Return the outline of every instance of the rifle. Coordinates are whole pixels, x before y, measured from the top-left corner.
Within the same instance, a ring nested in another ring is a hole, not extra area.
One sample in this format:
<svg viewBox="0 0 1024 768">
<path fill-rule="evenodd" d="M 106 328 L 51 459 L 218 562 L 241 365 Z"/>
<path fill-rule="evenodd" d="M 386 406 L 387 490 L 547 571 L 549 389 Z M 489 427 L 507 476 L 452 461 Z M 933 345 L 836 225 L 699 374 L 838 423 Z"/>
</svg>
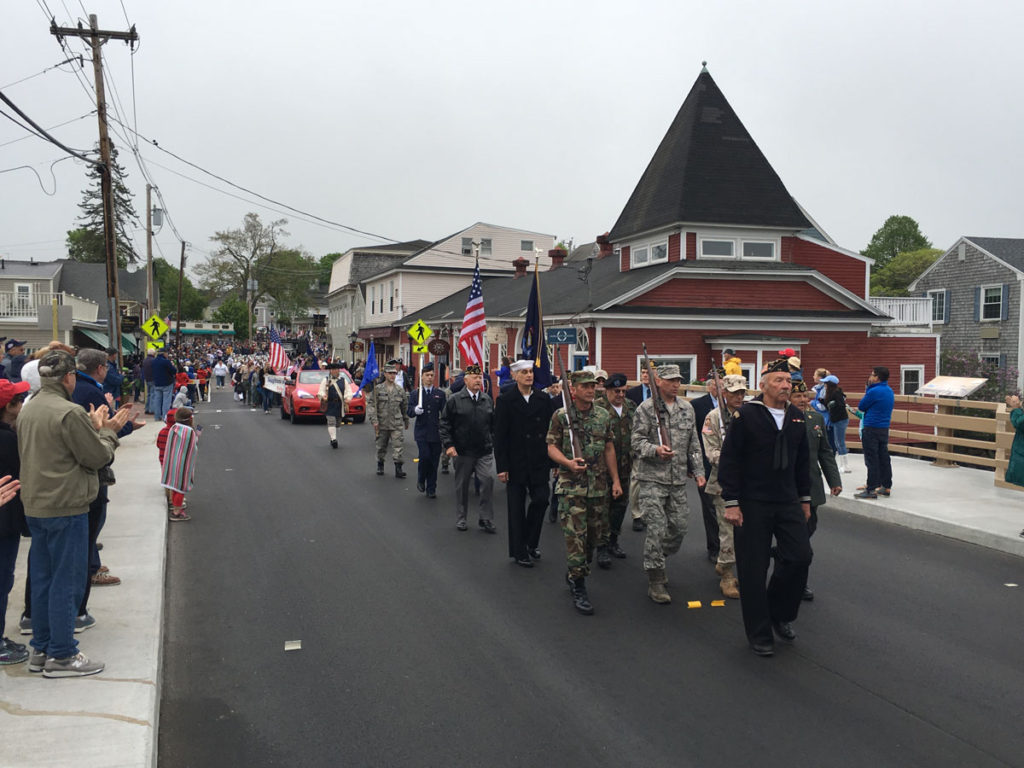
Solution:
<svg viewBox="0 0 1024 768">
<path fill-rule="evenodd" d="M 724 439 L 728 413 L 725 401 L 725 393 L 723 385 L 718 373 L 717 367 L 712 359 L 712 373 L 718 395 L 718 404 L 720 419 L 722 437 Z"/>
<path fill-rule="evenodd" d="M 577 416 L 574 402 L 570 392 L 570 386 L 568 378 L 562 365 L 560 355 L 556 347 L 555 354 L 556 362 L 559 375 L 562 381 L 562 396 L 566 414 L 572 456 L 570 458 L 574 460 L 578 458 L 582 458 L 582 448 L 577 452 L 576 432 L 579 430 L 574 431 L 573 424 L 577 422 Z"/>
<path fill-rule="evenodd" d="M 663 412 L 667 415 L 667 408 L 656 385 L 656 376 L 652 365 L 649 358 L 645 342 L 642 342 L 644 366 L 648 373 L 651 395 L 654 402 L 654 411 L 658 432 L 660 445 L 671 450 L 671 444 L 667 428 L 662 417 Z"/>
</svg>

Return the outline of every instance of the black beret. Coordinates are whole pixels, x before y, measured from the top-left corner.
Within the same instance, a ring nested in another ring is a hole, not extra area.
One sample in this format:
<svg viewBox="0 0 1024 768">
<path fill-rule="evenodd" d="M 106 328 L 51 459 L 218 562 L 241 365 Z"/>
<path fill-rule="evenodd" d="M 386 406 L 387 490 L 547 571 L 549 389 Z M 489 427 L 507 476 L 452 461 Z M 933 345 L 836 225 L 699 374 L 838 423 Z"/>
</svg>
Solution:
<svg viewBox="0 0 1024 768">
<path fill-rule="evenodd" d="M 612 373 L 606 381 L 605 388 L 617 388 L 626 386 L 628 380 L 625 374 L 621 373 Z"/>
</svg>

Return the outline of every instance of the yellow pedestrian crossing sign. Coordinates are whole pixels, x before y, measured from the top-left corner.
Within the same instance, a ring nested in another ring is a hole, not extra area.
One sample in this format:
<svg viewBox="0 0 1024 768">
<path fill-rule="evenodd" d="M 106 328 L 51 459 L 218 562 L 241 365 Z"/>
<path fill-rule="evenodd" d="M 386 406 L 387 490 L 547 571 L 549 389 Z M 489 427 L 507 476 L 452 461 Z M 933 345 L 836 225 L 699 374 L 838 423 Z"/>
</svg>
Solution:
<svg viewBox="0 0 1024 768">
<path fill-rule="evenodd" d="M 423 355 L 428 354 L 429 350 L 426 344 L 414 344 L 412 347 L 412 354 L 418 354 Z"/>
<path fill-rule="evenodd" d="M 424 346 L 429 338 L 433 335 L 433 330 L 420 319 L 409 329 L 408 334 L 417 346 Z"/>
<path fill-rule="evenodd" d="M 168 331 L 168 326 L 157 314 L 153 314 L 142 326 L 143 330 L 154 339 L 158 339 Z"/>
<path fill-rule="evenodd" d="M 152 341 L 147 341 L 146 345 L 147 353 L 149 349 L 157 350 L 162 349 L 165 345 L 163 341 L 155 340 L 150 340 Z"/>
</svg>

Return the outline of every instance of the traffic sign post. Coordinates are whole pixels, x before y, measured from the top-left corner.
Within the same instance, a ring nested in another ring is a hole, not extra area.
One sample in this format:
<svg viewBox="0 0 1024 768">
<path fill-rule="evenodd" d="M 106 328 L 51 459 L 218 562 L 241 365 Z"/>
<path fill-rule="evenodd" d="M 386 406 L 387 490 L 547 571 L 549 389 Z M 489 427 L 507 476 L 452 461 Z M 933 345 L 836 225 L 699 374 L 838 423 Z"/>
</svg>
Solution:
<svg viewBox="0 0 1024 768">
<path fill-rule="evenodd" d="M 433 330 L 420 319 L 409 329 L 408 334 L 409 336 L 417 346 L 421 346 L 425 345 L 427 341 L 433 334 Z"/>
<path fill-rule="evenodd" d="M 412 347 L 412 353 L 415 354 L 424 355 L 429 352 L 428 345 L 424 344 L 414 344 Z"/>
<path fill-rule="evenodd" d="M 169 329 L 167 325 L 157 314 L 153 314 L 143 325 L 144 332 L 154 339 L 158 339 L 166 333 Z"/>
<path fill-rule="evenodd" d="M 577 329 L 574 327 L 565 327 L 561 328 L 546 328 L 546 343 L 553 345 L 573 345 L 577 344 Z"/>
</svg>

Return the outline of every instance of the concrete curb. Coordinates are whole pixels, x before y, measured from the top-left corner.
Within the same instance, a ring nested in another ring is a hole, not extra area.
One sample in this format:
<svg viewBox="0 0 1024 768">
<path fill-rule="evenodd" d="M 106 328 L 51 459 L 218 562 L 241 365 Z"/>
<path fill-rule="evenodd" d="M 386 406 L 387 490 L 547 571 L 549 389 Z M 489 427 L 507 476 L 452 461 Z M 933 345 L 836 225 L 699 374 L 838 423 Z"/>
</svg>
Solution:
<svg viewBox="0 0 1024 768">
<path fill-rule="evenodd" d="M 121 441 L 114 466 L 118 484 L 111 488 L 107 522 L 100 538 L 104 545 L 102 560 L 123 582 L 120 586 L 93 588 L 89 611 L 96 617 L 97 626 L 77 636 L 84 654 L 107 663 L 104 673 L 81 679 L 49 680 L 28 672 L 27 663 L 0 668 L 0 765 L 27 768 L 74 765 L 78 768 L 106 768 L 156 766 L 163 643 L 164 582 L 166 557 L 167 517 L 163 489 L 159 486 L 155 422 Z M 18 620 L 21 612 L 29 542 L 23 538 L 7 616 L 7 635 L 18 641 Z"/>
</svg>

